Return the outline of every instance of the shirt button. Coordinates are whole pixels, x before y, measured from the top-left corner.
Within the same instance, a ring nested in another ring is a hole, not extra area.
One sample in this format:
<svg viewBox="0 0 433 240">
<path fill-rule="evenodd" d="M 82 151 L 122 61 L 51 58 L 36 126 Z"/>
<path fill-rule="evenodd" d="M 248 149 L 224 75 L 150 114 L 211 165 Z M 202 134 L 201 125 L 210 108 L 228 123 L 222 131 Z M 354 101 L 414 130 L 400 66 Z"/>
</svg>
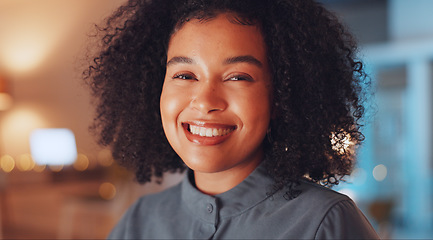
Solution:
<svg viewBox="0 0 433 240">
<path fill-rule="evenodd" d="M 213 211 L 213 205 L 212 204 L 208 204 L 207 207 L 207 211 L 210 213 L 214 212 Z"/>
</svg>

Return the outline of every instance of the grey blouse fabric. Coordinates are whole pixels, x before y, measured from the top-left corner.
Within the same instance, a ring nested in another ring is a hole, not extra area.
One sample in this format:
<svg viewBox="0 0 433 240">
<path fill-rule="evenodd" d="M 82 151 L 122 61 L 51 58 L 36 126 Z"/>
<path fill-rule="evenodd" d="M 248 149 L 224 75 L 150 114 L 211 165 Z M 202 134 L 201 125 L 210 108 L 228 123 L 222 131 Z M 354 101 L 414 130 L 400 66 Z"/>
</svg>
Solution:
<svg viewBox="0 0 433 240">
<path fill-rule="evenodd" d="M 273 183 L 272 179 L 267 176 L 264 167 L 260 166 L 236 187 L 224 193 L 213 196 L 206 195 L 197 190 L 191 182 L 191 171 L 187 175 L 182 182 L 174 187 L 157 194 L 142 197 L 129 209 L 118 224 L 109 235 L 109 239 L 379 239 L 371 225 L 352 200 L 345 196 L 334 191 L 303 180 L 298 188 L 303 192 L 296 198 L 290 201 L 284 198 L 285 190 L 278 191 L 271 196 L 266 195 Z"/>
</svg>

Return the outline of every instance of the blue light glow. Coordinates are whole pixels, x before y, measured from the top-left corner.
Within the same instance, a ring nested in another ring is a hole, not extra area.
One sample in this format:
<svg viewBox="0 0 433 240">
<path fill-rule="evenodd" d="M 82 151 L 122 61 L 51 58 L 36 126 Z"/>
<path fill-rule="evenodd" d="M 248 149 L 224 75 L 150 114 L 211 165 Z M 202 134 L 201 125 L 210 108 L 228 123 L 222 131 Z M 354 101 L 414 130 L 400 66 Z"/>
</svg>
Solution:
<svg viewBox="0 0 433 240">
<path fill-rule="evenodd" d="M 39 165 L 68 165 L 74 163 L 77 157 L 77 151 L 76 146 L 75 137 L 72 131 L 68 129 L 36 129 L 31 133 L 30 138 L 30 144 L 31 154 L 34 161 Z"/>
</svg>

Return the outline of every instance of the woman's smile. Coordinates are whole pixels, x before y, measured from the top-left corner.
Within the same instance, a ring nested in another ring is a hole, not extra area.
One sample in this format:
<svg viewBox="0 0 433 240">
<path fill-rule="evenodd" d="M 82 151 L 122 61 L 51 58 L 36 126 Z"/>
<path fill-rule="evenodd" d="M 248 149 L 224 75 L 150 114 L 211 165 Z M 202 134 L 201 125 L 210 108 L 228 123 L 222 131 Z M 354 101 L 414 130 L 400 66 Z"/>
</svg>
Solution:
<svg viewBox="0 0 433 240">
<path fill-rule="evenodd" d="M 237 128 L 236 126 L 224 124 L 213 123 L 209 123 L 198 121 L 193 121 L 186 123 L 181 123 L 185 131 L 185 135 L 188 140 L 196 144 L 205 145 L 210 145 L 208 146 L 219 144 L 225 141 Z"/>
</svg>

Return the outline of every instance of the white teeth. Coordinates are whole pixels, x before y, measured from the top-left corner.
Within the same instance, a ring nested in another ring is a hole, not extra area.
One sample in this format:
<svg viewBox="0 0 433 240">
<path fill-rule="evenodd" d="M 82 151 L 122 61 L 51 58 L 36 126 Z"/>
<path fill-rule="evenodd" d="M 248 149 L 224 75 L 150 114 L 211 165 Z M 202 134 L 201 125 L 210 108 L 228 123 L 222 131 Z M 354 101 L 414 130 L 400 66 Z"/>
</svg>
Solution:
<svg viewBox="0 0 433 240">
<path fill-rule="evenodd" d="M 209 128 L 207 128 L 206 131 L 206 137 L 212 137 L 213 135 L 213 129 Z"/>
<path fill-rule="evenodd" d="M 197 135 L 209 137 L 223 136 L 233 131 L 233 129 L 224 129 L 212 128 L 208 128 L 191 125 L 189 126 L 189 130 L 192 134 Z"/>
<path fill-rule="evenodd" d="M 200 127 L 200 130 L 199 135 L 201 136 L 205 136 L 206 134 L 206 128 Z"/>
</svg>

